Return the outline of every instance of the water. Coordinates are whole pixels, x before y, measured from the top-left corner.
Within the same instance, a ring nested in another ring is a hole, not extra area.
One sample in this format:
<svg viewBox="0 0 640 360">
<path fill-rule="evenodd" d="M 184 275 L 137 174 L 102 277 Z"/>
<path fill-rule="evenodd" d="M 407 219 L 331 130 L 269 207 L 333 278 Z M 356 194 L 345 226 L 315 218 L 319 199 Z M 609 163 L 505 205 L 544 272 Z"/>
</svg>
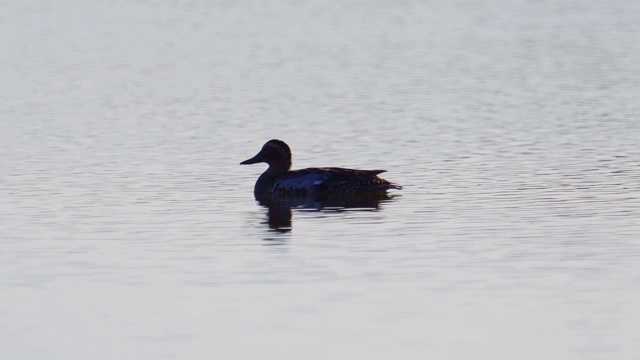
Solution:
<svg viewBox="0 0 640 360">
<path fill-rule="evenodd" d="M 640 123 L 639 6 L 637 2 L 522 1 L 462 2 L 115 2 L 20 2 L 4 2 L 0 18 L 1 39 L 0 131 L 0 346 L 3 359 L 86 359 L 334 358 L 631 359 L 640 355 L 640 261 Z M 287 203 L 270 209 L 256 202 L 251 190 L 264 165 L 237 166 L 273 137 L 285 140 L 293 149 L 294 167 L 327 166 L 388 169 L 384 177 L 405 187 L 368 203 Z"/>
</svg>

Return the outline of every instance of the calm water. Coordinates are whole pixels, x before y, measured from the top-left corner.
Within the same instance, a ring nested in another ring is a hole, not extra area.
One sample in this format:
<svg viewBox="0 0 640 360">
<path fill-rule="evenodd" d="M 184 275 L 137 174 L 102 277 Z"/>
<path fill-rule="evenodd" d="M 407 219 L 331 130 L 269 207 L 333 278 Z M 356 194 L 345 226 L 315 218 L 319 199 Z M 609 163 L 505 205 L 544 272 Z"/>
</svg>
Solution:
<svg viewBox="0 0 640 360">
<path fill-rule="evenodd" d="M 203 2 L 17 1 L 0 4 L 0 67 L 0 356 L 7 359 L 533 359 L 640 359 L 640 42 L 640 3 L 636 1 L 560 1 L 418 2 L 340 1 Z M 255 201 L 251 190 L 264 165 L 238 166 L 271 138 L 286 140 L 294 151 L 294 167 L 327 166 L 388 169 L 384 177 L 405 187 L 385 199 L 328 203 L 286 202 L 270 208 Z"/>
</svg>

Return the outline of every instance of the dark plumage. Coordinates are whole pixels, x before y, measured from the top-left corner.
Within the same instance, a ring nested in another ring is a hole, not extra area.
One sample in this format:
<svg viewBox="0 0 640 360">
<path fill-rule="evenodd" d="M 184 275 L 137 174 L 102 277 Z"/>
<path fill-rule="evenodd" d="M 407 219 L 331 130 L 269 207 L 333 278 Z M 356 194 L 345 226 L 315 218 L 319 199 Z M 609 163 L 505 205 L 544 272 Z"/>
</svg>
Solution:
<svg viewBox="0 0 640 360">
<path fill-rule="evenodd" d="M 362 193 L 383 192 L 389 189 L 402 189 L 399 185 L 392 183 L 377 176 L 386 170 L 358 170 L 332 167 L 324 168 L 309 168 L 291 171 L 292 158 L 289 146 L 282 141 L 273 139 L 267 142 L 256 156 L 240 163 L 241 165 L 265 162 L 270 166 L 258 179 L 254 188 L 254 193 L 271 193 L 282 196 L 304 196 L 331 193 Z"/>
</svg>

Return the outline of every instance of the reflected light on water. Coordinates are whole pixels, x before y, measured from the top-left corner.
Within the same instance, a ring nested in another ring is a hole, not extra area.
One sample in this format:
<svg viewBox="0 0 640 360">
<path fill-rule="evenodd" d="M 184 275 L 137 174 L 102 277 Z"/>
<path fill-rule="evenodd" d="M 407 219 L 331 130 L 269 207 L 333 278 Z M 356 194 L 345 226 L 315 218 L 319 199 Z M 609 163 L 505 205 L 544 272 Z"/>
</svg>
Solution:
<svg viewBox="0 0 640 360">
<path fill-rule="evenodd" d="M 635 359 L 640 353 L 640 181 L 640 26 L 638 1 L 250 1 L 20 1 L 3 1 L 0 17 L 0 66 L 0 347 L 3 359 L 251 359 L 261 357 L 284 359 L 415 359 Z M 238 163 L 266 139 L 284 139 L 296 152 L 294 167 L 387 168 L 390 180 L 403 185 L 403 191 L 377 197 L 295 198 L 253 197 L 253 185 L 264 167 L 241 168 Z"/>
</svg>

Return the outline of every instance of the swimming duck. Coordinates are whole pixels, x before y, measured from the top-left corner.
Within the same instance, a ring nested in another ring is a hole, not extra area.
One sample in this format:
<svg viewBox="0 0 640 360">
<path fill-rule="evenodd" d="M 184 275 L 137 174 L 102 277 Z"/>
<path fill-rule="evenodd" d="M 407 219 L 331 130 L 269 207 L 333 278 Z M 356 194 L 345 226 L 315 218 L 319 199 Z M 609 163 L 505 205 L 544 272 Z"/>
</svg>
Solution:
<svg viewBox="0 0 640 360">
<path fill-rule="evenodd" d="M 384 192 L 389 189 L 402 189 L 399 185 L 392 183 L 377 176 L 386 170 L 359 170 L 333 167 L 323 168 L 309 168 L 290 171 L 292 164 L 292 154 L 288 145 L 281 140 L 273 139 L 264 144 L 260 152 L 253 157 L 240 163 L 242 165 L 266 162 L 270 167 L 259 177 L 254 187 L 254 193 L 271 193 L 281 196 L 304 196 L 337 193 L 369 193 Z"/>
</svg>

